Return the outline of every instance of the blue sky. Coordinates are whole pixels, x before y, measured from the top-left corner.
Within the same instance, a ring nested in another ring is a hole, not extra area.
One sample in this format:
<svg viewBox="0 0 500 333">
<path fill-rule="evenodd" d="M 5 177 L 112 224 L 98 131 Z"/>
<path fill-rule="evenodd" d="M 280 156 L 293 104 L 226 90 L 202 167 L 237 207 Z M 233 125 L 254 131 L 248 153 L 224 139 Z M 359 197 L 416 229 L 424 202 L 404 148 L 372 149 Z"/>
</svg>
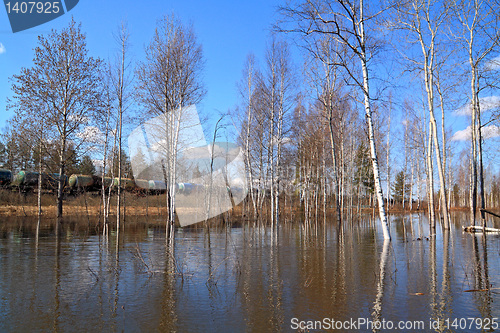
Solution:
<svg viewBox="0 0 500 333">
<path fill-rule="evenodd" d="M 51 29 L 60 29 L 67 26 L 72 15 L 77 22 L 81 22 L 83 31 L 87 34 L 87 43 L 91 55 L 107 60 L 112 59 L 118 50 L 113 34 L 117 32 L 122 20 L 126 20 L 131 34 L 131 44 L 130 56 L 133 63 L 142 60 L 144 56 L 144 47 L 152 38 L 157 19 L 166 14 L 174 13 L 185 23 L 192 23 L 199 41 L 203 46 L 206 63 L 204 80 L 208 93 L 201 104 L 196 108 L 205 114 L 212 114 L 212 120 L 236 105 L 238 98 L 236 83 L 240 80 L 246 56 L 251 52 L 259 59 L 263 59 L 267 42 L 270 37 L 272 23 L 277 19 L 276 8 L 282 1 L 278 0 L 234 1 L 154 0 L 143 1 L 117 0 L 96 1 L 80 0 L 79 4 L 67 14 L 37 27 L 18 33 L 12 33 L 5 9 L 0 10 L 0 130 L 6 126 L 6 122 L 12 115 L 13 111 L 6 111 L 6 98 L 11 95 L 9 79 L 12 75 L 20 73 L 21 68 L 31 66 L 38 35 L 49 33 Z M 466 136 L 467 117 L 455 115 L 448 111 L 448 123 L 458 135 Z M 300 62 L 296 61 L 296 66 L 300 68 Z M 394 112 L 400 113 L 401 109 Z"/>
<path fill-rule="evenodd" d="M 82 22 L 82 29 L 87 35 L 87 41 L 90 55 L 108 60 L 113 58 L 118 48 L 112 34 L 117 32 L 121 21 L 126 19 L 131 35 L 131 48 L 130 55 L 133 61 L 142 60 L 144 55 L 144 47 L 152 38 L 157 19 L 173 12 L 185 23 L 192 23 L 199 41 L 203 46 L 206 64 L 204 81 L 207 89 L 207 94 L 202 104 L 197 107 L 207 112 L 225 112 L 237 102 L 236 82 L 240 79 L 245 58 L 249 52 L 254 52 L 259 59 L 263 55 L 270 32 L 271 24 L 276 20 L 276 7 L 279 1 L 275 0 L 241 1 L 228 1 L 154 0 L 142 1 L 116 0 L 96 1 L 80 0 L 79 4 L 67 14 L 37 27 L 22 32 L 12 33 L 5 8 L 0 9 L 0 43 L 4 46 L 0 48 L 0 128 L 6 127 L 6 120 L 12 117 L 13 111 L 6 112 L 6 98 L 11 95 L 9 77 L 20 72 L 21 68 L 31 66 L 38 35 L 48 33 L 52 29 L 60 29 L 68 25 L 72 14 L 76 22 Z"/>
</svg>

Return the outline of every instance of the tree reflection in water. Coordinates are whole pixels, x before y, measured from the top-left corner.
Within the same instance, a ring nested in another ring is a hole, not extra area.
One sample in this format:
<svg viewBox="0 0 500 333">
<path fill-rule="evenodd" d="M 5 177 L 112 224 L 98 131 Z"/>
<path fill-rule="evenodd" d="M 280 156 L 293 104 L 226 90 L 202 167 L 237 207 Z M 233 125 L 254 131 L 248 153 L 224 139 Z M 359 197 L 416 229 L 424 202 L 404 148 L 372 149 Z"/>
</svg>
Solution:
<svg viewBox="0 0 500 333">
<path fill-rule="evenodd" d="M 29 222 L 2 224 L 0 232 L 0 331 L 70 331 L 76 329 L 86 331 L 290 331 L 292 319 L 321 321 L 324 317 L 342 321 L 360 318 L 372 320 L 421 320 L 425 322 L 465 317 L 488 318 L 500 317 L 499 294 L 494 291 L 500 284 L 500 256 L 498 236 L 462 234 L 460 221 L 468 220 L 462 216 L 452 216 L 453 228 L 447 232 L 438 227 L 436 237 L 429 237 L 428 218 L 419 215 L 391 216 L 392 242 L 384 242 L 376 221 L 362 217 L 355 221 L 344 221 L 340 227 L 335 223 L 285 223 L 275 230 L 257 225 L 238 228 L 210 227 L 210 241 L 202 228 L 180 229 L 176 233 L 175 253 L 166 245 L 164 228 L 130 225 L 118 233 L 104 234 L 68 223 L 57 233 L 43 224 L 38 231 L 29 229 Z M 448 331 L 442 324 L 438 331 Z"/>
</svg>

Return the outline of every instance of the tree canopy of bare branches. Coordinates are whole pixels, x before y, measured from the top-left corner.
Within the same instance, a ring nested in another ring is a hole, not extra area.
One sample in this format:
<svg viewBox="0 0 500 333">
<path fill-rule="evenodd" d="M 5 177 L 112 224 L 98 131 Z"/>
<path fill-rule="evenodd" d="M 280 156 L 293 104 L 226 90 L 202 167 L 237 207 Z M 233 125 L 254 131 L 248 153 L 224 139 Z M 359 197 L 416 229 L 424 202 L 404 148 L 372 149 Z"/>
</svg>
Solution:
<svg viewBox="0 0 500 333">
<path fill-rule="evenodd" d="M 63 200 L 64 174 L 68 158 L 67 154 L 68 144 L 72 141 L 76 147 L 84 141 L 79 134 L 83 127 L 87 125 L 95 112 L 99 112 L 102 106 L 102 89 L 100 75 L 102 64 L 101 60 L 89 56 L 86 44 L 86 38 L 81 29 L 81 25 L 72 20 L 68 26 L 60 31 L 53 31 L 46 36 L 39 36 L 38 45 L 35 50 L 34 61 L 32 68 L 23 68 L 20 74 L 13 76 L 12 81 L 13 98 L 8 106 L 14 110 L 19 118 L 37 121 L 40 113 L 44 114 L 43 118 L 45 137 L 56 141 L 58 148 L 59 185 L 57 199 L 57 215 L 58 219 L 62 218 L 63 210 Z"/>
</svg>

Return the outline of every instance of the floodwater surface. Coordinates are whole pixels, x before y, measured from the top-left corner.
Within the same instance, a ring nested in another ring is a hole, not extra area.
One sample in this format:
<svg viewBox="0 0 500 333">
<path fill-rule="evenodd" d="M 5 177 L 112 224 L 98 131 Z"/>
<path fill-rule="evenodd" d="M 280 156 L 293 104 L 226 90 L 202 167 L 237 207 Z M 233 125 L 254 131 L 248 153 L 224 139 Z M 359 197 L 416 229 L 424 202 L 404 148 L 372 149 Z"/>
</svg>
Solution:
<svg viewBox="0 0 500 333">
<path fill-rule="evenodd" d="M 334 327 L 341 331 L 386 331 L 400 327 L 412 332 L 457 331 L 499 331 L 500 319 L 500 241 L 499 235 L 464 234 L 460 226 L 467 219 L 455 214 L 450 232 L 438 228 L 436 237 L 429 237 L 429 223 L 422 215 L 391 216 L 392 243 L 384 243 L 378 221 L 368 218 L 345 223 L 341 232 L 336 224 L 319 223 L 307 228 L 300 223 L 283 225 L 277 232 L 267 227 L 211 228 L 209 235 L 204 229 L 180 229 L 176 231 L 174 252 L 167 249 L 164 228 L 150 227 L 125 228 L 118 236 L 114 232 L 106 238 L 88 231 L 65 229 L 59 237 L 48 231 L 42 231 L 39 236 L 19 228 L 0 231 L 0 332 L 234 332 L 319 331 Z"/>
</svg>

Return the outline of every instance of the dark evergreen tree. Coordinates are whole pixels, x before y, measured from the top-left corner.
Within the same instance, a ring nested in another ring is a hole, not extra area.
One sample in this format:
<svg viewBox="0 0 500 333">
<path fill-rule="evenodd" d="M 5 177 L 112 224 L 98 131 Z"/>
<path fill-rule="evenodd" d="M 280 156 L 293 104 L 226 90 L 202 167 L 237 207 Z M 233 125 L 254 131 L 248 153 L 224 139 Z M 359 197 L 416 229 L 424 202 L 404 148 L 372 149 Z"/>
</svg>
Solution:
<svg viewBox="0 0 500 333">
<path fill-rule="evenodd" d="M 395 180 L 393 186 L 392 185 L 393 199 L 397 202 L 402 202 L 404 198 L 404 200 L 409 200 L 410 194 L 409 190 L 411 186 L 404 180 L 406 179 L 404 171 L 401 171 L 396 175 Z"/>
<path fill-rule="evenodd" d="M 78 167 L 79 169 L 79 173 L 82 174 L 89 175 L 93 175 L 96 173 L 96 169 L 94 164 L 92 160 L 89 155 L 84 155 L 81 160 Z"/>
<path fill-rule="evenodd" d="M 354 165 L 355 165 L 354 183 L 357 188 L 362 187 L 364 194 L 372 194 L 374 190 L 374 182 L 373 171 L 371 163 L 369 148 L 362 142 L 358 147 L 356 154 Z"/>
</svg>

